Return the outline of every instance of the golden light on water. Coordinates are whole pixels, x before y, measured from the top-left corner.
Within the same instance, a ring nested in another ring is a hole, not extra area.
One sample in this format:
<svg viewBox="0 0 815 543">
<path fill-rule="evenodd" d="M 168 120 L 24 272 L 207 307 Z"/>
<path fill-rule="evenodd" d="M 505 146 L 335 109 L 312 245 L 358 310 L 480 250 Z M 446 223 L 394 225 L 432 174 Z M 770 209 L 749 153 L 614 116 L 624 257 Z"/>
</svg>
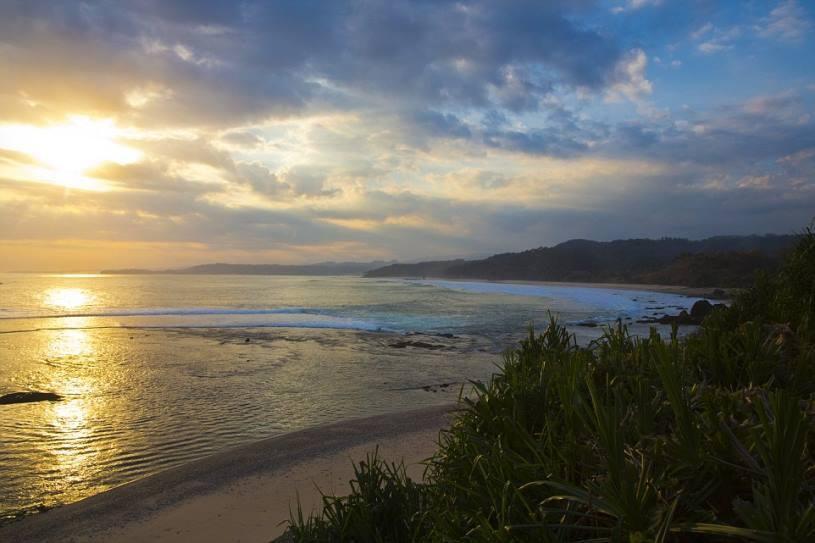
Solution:
<svg viewBox="0 0 815 543">
<path fill-rule="evenodd" d="M 53 288 L 46 291 L 43 297 L 45 305 L 51 308 L 63 310 L 74 311 L 80 309 L 89 305 L 93 297 L 88 291 L 80 288 Z"/>
<path fill-rule="evenodd" d="M 65 329 L 49 331 L 44 357 L 52 363 L 53 370 L 49 373 L 50 384 L 47 389 L 59 392 L 63 397 L 62 401 L 51 403 L 44 407 L 48 410 L 47 420 L 52 432 L 48 454 L 42 458 L 48 464 L 40 469 L 58 473 L 58 477 L 48 480 L 47 485 L 63 485 L 68 481 L 69 487 L 65 494 L 67 501 L 79 499 L 88 494 L 83 484 L 94 477 L 93 471 L 98 470 L 98 458 L 102 451 L 94 444 L 95 422 L 95 412 L 99 407 L 98 398 L 103 376 L 97 365 L 96 348 L 93 336 L 86 328 L 92 319 L 77 317 L 63 318 Z M 69 305 L 87 299 L 81 289 L 56 289 L 55 298 Z"/>
<path fill-rule="evenodd" d="M 94 273 L 57 273 L 53 274 L 49 274 L 48 277 L 67 278 L 98 278 L 107 277 L 106 275 Z"/>
<path fill-rule="evenodd" d="M 121 133 L 111 120 L 96 120 L 85 117 L 72 117 L 68 123 L 41 127 L 29 125 L 10 125 L 0 126 L 0 148 L 24 153 L 36 159 L 39 165 L 27 167 L 28 173 L 39 181 L 74 188 L 89 190 L 105 190 L 106 186 L 103 182 L 86 176 L 87 171 L 106 162 L 114 162 L 120 164 L 129 164 L 137 161 L 142 156 L 139 151 L 116 142 Z"/>
<path fill-rule="evenodd" d="M 55 426 L 57 426 L 66 433 L 72 434 L 81 429 L 85 424 L 87 417 L 85 406 L 81 399 L 64 401 L 54 405 L 54 420 Z"/>
<path fill-rule="evenodd" d="M 49 357 L 55 359 L 69 357 L 86 357 L 93 354 L 93 347 L 89 339 L 87 331 L 82 329 L 66 329 L 54 331 L 54 334 L 48 344 L 47 352 Z"/>
</svg>

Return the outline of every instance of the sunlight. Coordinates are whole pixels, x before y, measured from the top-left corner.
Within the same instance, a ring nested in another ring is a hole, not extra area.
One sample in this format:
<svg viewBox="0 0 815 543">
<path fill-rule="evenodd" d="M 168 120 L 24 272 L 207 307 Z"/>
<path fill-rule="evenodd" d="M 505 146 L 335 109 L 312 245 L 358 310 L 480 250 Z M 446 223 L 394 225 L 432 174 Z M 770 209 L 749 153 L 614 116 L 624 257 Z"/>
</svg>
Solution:
<svg viewBox="0 0 815 543">
<path fill-rule="evenodd" d="M 94 348 L 91 342 L 87 331 L 82 329 L 67 329 L 54 331 L 51 336 L 48 346 L 48 358 L 59 359 L 81 357 L 86 357 L 93 354 Z"/>
<path fill-rule="evenodd" d="M 138 160 L 141 155 L 139 151 L 116 142 L 117 137 L 121 135 L 111 120 L 95 120 L 87 117 L 75 116 L 68 123 L 41 127 L 26 125 L 12 125 L 0 126 L 0 148 L 24 153 L 36 159 L 40 166 L 31 169 L 37 180 L 66 187 L 90 190 L 104 190 L 107 186 L 98 180 L 84 176 L 87 171 L 105 162 L 112 162 L 120 164 L 129 164 Z"/>
<path fill-rule="evenodd" d="M 92 296 L 86 290 L 78 288 L 52 288 L 45 292 L 43 297 L 45 304 L 53 308 L 67 310 L 75 310 L 84 307 L 90 303 Z"/>
</svg>

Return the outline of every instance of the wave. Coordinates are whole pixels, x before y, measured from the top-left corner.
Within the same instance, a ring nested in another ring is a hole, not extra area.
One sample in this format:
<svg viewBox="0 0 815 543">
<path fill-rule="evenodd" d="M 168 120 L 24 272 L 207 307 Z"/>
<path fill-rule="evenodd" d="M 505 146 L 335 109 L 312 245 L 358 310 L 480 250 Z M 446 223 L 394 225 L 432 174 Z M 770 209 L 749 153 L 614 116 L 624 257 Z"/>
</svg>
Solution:
<svg viewBox="0 0 815 543">
<path fill-rule="evenodd" d="M 320 314 L 320 308 L 282 308 L 260 309 L 224 308 L 190 307 L 183 308 L 135 308 L 63 313 L 19 313 L 1 317 L 2 320 L 29 319 L 114 317 L 176 316 L 237 315 L 266 315 L 289 314 Z"/>
<path fill-rule="evenodd" d="M 45 330 L 116 328 L 293 328 L 316 329 L 342 329 L 368 331 L 394 331 L 379 323 L 351 317 L 323 314 L 323 308 L 284 308 L 262 309 L 219 308 L 185 307 L 187 308 L 140 308 L 39 315 L 30 315 L 10 317 L 4 316 L 0 320 L 8 322 L 30 320 L 49 324 L 23 329 L 4 330 L 0 333 L 15 333 Z M 84 325 L 71 326 L 66 320 L 74 318 L 123 319 L 119 321 L 101 321 Z"/>
<path fill-rule="evenodd" d="M 553 300 L 566 300 L 582 306 L 588 311 L 595 310 L 615 312 L 619 314 L 638 316 L 644 315 L 654 306 L 676 309 L 688 309 L 701 298 L 688 297 L 683 295 L 630 289 L 622 289 L 587 286 L 505 283 L 474 281 L 430 280 L 410 280 L 410 283 L 478 294 L 499 294 L 547 298 Z"/>
</svg>

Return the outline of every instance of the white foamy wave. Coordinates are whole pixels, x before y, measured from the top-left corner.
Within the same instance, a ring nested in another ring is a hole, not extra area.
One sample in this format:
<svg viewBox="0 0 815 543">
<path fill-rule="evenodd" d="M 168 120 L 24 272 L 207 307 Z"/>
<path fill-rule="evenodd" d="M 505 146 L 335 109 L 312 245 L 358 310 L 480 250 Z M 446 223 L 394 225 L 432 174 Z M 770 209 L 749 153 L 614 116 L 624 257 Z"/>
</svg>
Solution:
<svg viewBox="0 0 815 543">
<path fill-rule="evenodd" d="M 107 317 L 171 316 L 242 315 L 273 315 L 282 314 L 319 313 L 318 309 L 314 308 L 310 309 L 300 307 L 296 308 L 282 308 L 260 309 L 192 307 L 177 307 L 175 308 L 135 308 L 59 313 L 37 312 L 13 312 L 7 309 L 7 314 L 0 318 L 7 319 L 48 318 L 82 318 Z"/>
<path fill-rule="evenodd" d="M 9 324 L 16 321 L 37 322 L 33 329 L 101 328 L 247 328 L 255 327 L 264 328 L 270 327 L 316 329 L 345 329 L 369 331 L 391 331 L 388 327 L 380 323 L 357 318 L 324 314 L 317 308 L 306 309 L 301 308 L 252 309 L 230 308 L 188 308 L 146 308 L 122 309 L 75 313 L 9 317 L 0 318 Z"/>
<path fill-rule="evenodd" d="M 427 280 L 411 280 L 410 283 L 481 294 L 502 294 L 520 296 L 548 298 L 554 302 L 565 300 L 581 306 L 584 311 L 597 311 L 636 317 L 643 316 L 655 308 L 688 309 L 700 299 L 681 295 L 629 289 L 621 289 L 587 286 L 503 283 L 475 281 Z"/>
<path fill-rule="evenodd" d="M 288 328 L 354 330 L 381 332 L 395 331 L 378 323 L 359 319 L 302 313 L 272 314 L 199 314 L 179 315 L 151 314 L 130 315 L 125 318 L 115 317 L 95 317 L 93 321 L 76 322 L 77 317 L 61 317 L 37 319 L 35 328 L 2 330 L 0 333 L 8 333 L 39 330 L 87 329 L 110 328 L 171 328 L 175 329 L 200 328 Z"/>
</svg>

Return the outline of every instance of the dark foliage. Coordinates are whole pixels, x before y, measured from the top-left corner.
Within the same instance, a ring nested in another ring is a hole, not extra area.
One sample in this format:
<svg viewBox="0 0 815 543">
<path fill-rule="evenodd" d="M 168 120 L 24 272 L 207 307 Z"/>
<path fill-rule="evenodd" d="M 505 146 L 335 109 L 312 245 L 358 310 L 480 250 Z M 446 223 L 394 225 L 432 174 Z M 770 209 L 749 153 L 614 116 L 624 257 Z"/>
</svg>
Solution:
<svg viewBox="0 0 815 543">
<path fill-rule="evenodd" d="M 441 434 L 439 452 L 429 461 L 424 484 L 408 480 L 402 469 L 371 458 L 359 467 L 351 496 L 325 499 L 325 510 L 318 517 L 292 519 L 294 541 L 629 542 L 749 541 L 794 543 L 815 542 L 815 268 L 815 235 L 807 230 L 776 275 L 764 275 L 729 308 L 713 311 L 698 333 L 684 339 L 660 337 L 655 331 L 648 338 L 632 338 L 622 324 L 607 330 L 604 337 L 587 348 L 579 348 L 567 331 L 553 320 L 541 335 L 531 334 L 507 354 L 499 373 L 486 383 L 475 382 L 451 428 Z"/>
</svg>

